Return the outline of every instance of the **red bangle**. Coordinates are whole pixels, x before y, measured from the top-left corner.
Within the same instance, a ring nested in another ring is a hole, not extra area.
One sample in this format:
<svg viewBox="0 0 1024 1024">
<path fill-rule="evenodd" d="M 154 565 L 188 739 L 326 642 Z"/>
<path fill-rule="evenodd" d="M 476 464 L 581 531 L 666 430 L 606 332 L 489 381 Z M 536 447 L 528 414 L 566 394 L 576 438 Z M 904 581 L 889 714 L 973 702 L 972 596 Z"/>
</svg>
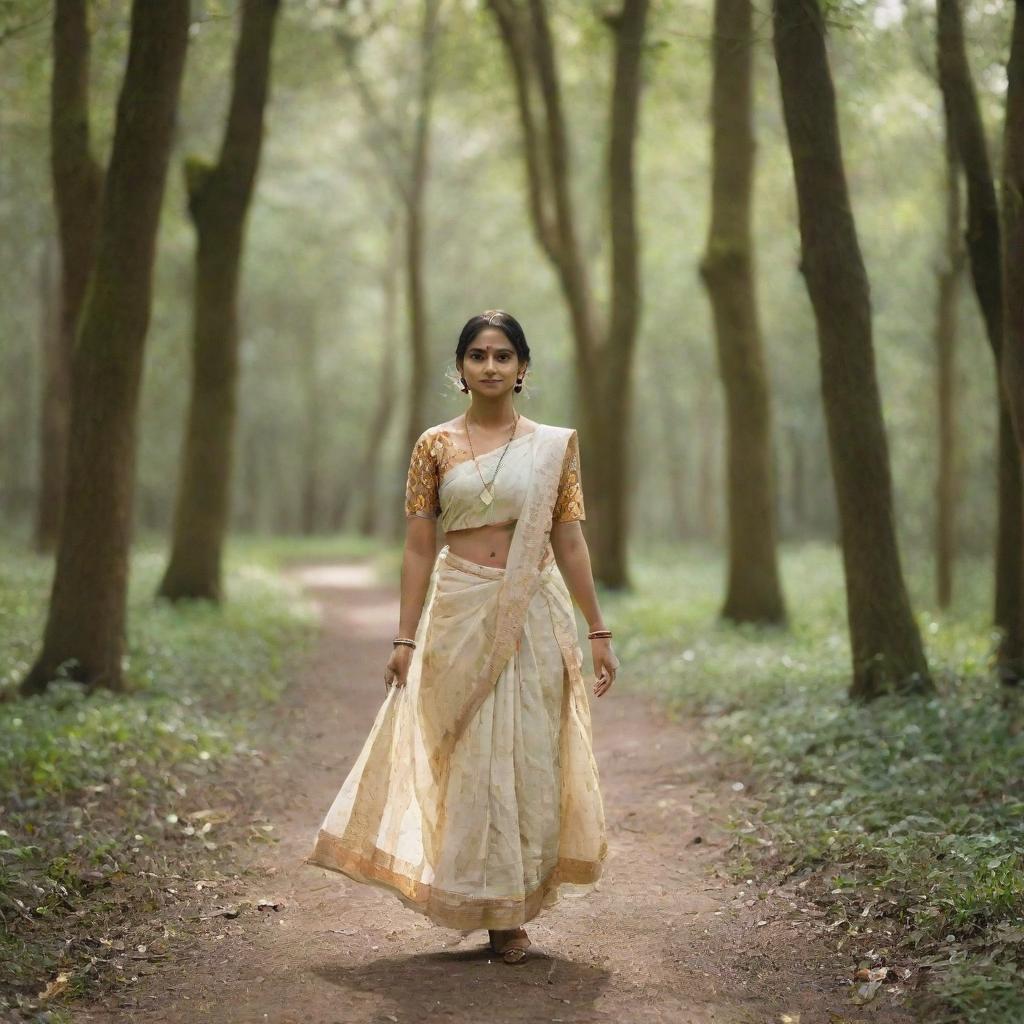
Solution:
<svg viewBox="0 0 1024 1024">
<path fill-rule="evenodd" d="M 598 630 L 589 631 L 587 638 L 589 639 L 602 638 L 612 638 L 612 631 L 607 629 L 600 629 Z"/>
</svg>

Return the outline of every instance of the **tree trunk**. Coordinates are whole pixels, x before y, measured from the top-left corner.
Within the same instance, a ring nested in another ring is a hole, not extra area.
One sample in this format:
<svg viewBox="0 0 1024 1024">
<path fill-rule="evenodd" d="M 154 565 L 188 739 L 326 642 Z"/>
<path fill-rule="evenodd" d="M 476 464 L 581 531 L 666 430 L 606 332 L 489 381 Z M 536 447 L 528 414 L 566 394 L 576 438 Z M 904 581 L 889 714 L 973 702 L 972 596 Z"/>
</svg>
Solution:
<svg viewBox="0 0 1024 1024">
<path fill-rule="evenodd" d="M 406 450 L 411 451 L 418 437 L 425 427 L 425 411 L 429 369 L 428 314 L 424 279 L 424 245 L 425 201 L 429 172 L 430 132 L 435 81 L 436 46 L 440 0 L 424 0 L 417 102 L 406 199 L 406 293 L 410 346 L 412 358 L 409 380 L 410 385 L 405 432 Z"/>
<path fill-rule="evenodd" d="M 23 693 L 39 692 L 62 671 L 86 685 L 121 689 L 139 385 L 150 312 L 155 245 L 188 36 L 189 0 L 133 1 L 127 66 L 118 102 L 113 147 L 102 198 L 95 266 L 88 290 L 72 365 L 70 437 L 64 507 L 73 511 L 62 524 L 42 651 L 22 683 Z"/>
<path fill-rule="evenodd" d="M 1005 332 L 1001 363 L 1001 389 L 1015 435 L 1018 471 L 1024 461 L 1024 304 L 1021 300 L 1024 295 L 1024 1 L 1016 0 L 1009 61 L 1003 152 L 1002 187 L 1003 234 L 1003 312 Z M 1011 625 L 1002 649 L 1001 673 L 1004 683 L 1017 685 L 1024 677 L 1024 594 L 1018 594 L 1018 617 Z"/>
<path fill-rule="evenodd" d="M 79 318 L 95 256 L 99 208 L 103 174 L 91 151 L 89 116 L 89 84 L 90 42 L 87 0 L 55 0 L 53 27 L 53 60 L 50 113 L 51 173 L 61 255 L 59 336 L 55 348 L 47 352 L 41 429 L 39 501 L 36 514 L 35 547 L 40 552 L 53 551 L 59 534 L 67 458 L 71 364 Z"/>
<path fill-rule="evenodd" d="M 397 344 L 396 312 L 399 286 L 397 231 L 397 217 L 393 216 L 389 218 L 389 243 L 381 273 L 382 323 L 379 374 L 376 404 L 358 476 L 360 491 L 359 533 L 367 537 L 384 535 L 378 489 L 380 465 L 384 444 L 391 421 L 398 389 L 393 354 Z"/>
<path fill-rule="evenodd" d="M 712 307 L 726 414 L 728 545 L 729 552 L 728 581 L 721 617 L 737 622 L 781 623 L 787 619 L 776 558 L 777 531 L 769 387 L 765 367 L 755 290 L 751 214 L 755 143 L 753 132 L 752 72 L 753 44 L 751 0 L 716 0 L 713 42 L 712 127 L 712 212 L 706 252 L 700 268 Z"/>
<path fill-rule="evenodd" d="M 411 129 L 411 140 L 406 142 L 403 124 L 391 121 L 385 114 L 377 97 L 363 76 L 356 55 L 360 39 L 354 35 L 339 29 L 338 39 L 360 101 L 372 130 L 369 141 L 383 176 L 390 184 L 405 213 L 404 262 L 409 345 L 411 360 L 404 432 L 407 451 L 411 450 L 425 426 L 429 374 L 428 313 L 423 264 L 425 205 L 429 175 L 430 136 L 434 93 L 436 84 L 436 56 L 441 0 L 425 0 L 422 9 L 419 56 L 415 90 L 415 114 Z"/>
<path fill-rule="evenodd" d="M 303 398 L 304 423 L 300 447 L 300 531 L 303 536 L 312 536 L 319 531 L 321 520 L 322 494 L 321 476 L 322 454 L 322 389 L 320 367 L 321 362 L 317 320 L 314 309 L 306 305 L 295 318 L 302 328 L 298 340 L 300 387 Z"/>
<path fill-rule="evenodd" d="M 361 500 L 359 531 L 365 537 L 383 535 L 379 491 L 380 462 L 397 394 L 393 340 L 389 342 L 382 349 L 377 393 L 378 397 L 362 462 L 362 470 L 358 478 Z M 386 330 L 393 336 L 394 332 L 390 324 L 391 317 L 388 313 Z"/>
<path fill-rule="evenodd" d="M 244 0 L 234 62 L 232 95 L 221 151 L 214 167 L 192 158 L 185 167 L 190 212 L 198 237 L 195 267 L 191 391 L 175 511 L 171 557 L 158 590 L 158 596 L 173 600 L 198 599 L 220 600 L 222 593 L 222 554 L 229 521 L 237 399 L 239 330 L 238 295 L 245 226 L 256 179 L 264 131 L 264 113 L 269 87 L 271 50 L 279 0 Z"/>
<path fill-rule="evenodd" d="M 716 496 L 719 492 L 717 475 L 718 463 L 718 433 L 719 423 L 714 406 L 712 392 L 708 389 L 703 389 L 699 392 L 694 415 L 694 428 L 690 435 L 698 439 L 700 449 L 698 454 L 697 515 L 700 537 L 712 543 L 717 543 L 720 539 L 717 519 Z"/>
<path fill-rule="evenodd" d="M 594 405 L 588 410 L 605 435 L 590 458 L 591 469 L 599 467 L 594 539 L 597 560 L 605 586 L 622 589 L 629 585 L 627 562 L 628 521 L 631 468 L 628 457 L 632 432 L 633 370 L 642 299 L 639 269 L 639 241 L 636 227 L 635 146 L 638 130 L 642 80 L 641 73 L 648 0 L 624 0 L 620 13 L 605 18 L 614 35 L 615 51 L 610 117 L 610 135 L 607 152 L 611 250 L 609 331 L 605 345 L 605 416 L 597 415 Z"/>
<path fill-rule="evenodd" d="M 780 80 L 783 110 L 796 183 L 804 274 L 816 319 L 824 405 L 840 520 L 853 665 L 852 697 L 870 699 L 888 692 L 932 692 L 933 686 L 905 586 L 896 539 L 888 450 L 874 363 L 869 288 L 856 233 L 842 158 L 832 80 L 826 53 L 823 18 L 817 0 L 773 0 L 774 46 Z"/>
<path fill-rule="evenodd" d="M 608 170 L 608 209 L 612 250 L 609 311 L 605 322 L 594 302 L 571 194 L 569 142 L 554 48 L 544 0 L 529 0 L 525 14 L 512 0 L 489 0 L 510 63 L 523 136 L 530 216 L 538 242 L 557 273 L 569 313 L 577 355 L 577 387 L 580 406 L 581 466 L 588 498 L 588 537 L 595 579 L 611 589 L 629 586 L 626 556 L 630 479 L 629 450 L 632 397 L 632 372 L 641 301 L 634 195 L 634 150 L 639 110 L 643 43 L 648 9 L 648 0 L 624 0 L 620 12 L 604 16 L 614 38 L 615 62 L 609 119 Z M 534 106 L 534 91 L 540 93 L 544 125 L 539 125 Z"/>
<path fill-rule="evenodd" d="M 936 485 L 935 549 L 936 553 L 936 599 L 940 608 L 947 609 L 951 603 L 955 554 L 955 519 L 957 491 L 957 452 L 955 396 L 955 358 L 957 335 L 959 286 L 964 264 L 964 252 L 960 234 L 961 224 L 958 157 L 950 128 L 947 108 L 945 145 L 946 153 L 946 212 L 943 262 L 938 271 L 935 333 L 937 376 L 938 471 Z"/>
<path fill-rule="evenodd" d="M 937 0 L 937 62 L 939 81 L 951 128 L 967 184 L 967 246 L 974 289 L 981 310 L 998 377 L 1003 343 L 1003 305 L 999 209 L 980 109 L 968 63 L 959 0 Z M 994 621 L 1003 636 L 998 656 L 1000 673 L 1004 679 L 1020 675 L 1011 663 L 1018 661 L 1024 642 L 1020 630 L 1024 611 L 1021 588 L 1024 583 L 1024 538 L 1021 467 L 1005 396 L 997 383 L 1000 405 L 997 448 L 998 468 L 998 514 L 995 565 Z"/>
<path fill-rule="evenodd" d="M 39 415 L 40 457 L 39 492 L 37 498 L 34 544 L 37 551 L 43 553 L 53 550 L 59 532 L 63 477 L 66 455 L 70 359 L 63 332 L 58 246 L 47 240 L 40 257 L 39 278 L 39 295 L 40 309 L 39 336 L 42 358 L 43 384 Z"/>
</svg>

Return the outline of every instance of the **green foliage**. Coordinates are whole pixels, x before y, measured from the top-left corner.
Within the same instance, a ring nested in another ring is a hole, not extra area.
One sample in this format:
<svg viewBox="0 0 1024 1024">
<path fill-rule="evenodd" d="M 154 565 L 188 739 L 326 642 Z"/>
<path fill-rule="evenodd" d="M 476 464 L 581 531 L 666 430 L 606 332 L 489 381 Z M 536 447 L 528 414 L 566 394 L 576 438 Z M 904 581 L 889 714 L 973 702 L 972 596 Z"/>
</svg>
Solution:
<svg viewBox="0 0 1024 1024">
<path fill-rule="evenodd" d="M 979 593 L 989 590 L 989 566 L 961 562 L 959 602 L 949 614 L 918 612 L 939 691 L 933 699 L 883 698 L 863 707 L 846 699 L 850 669 L 840 566 L 834 550 L 805 546 L 784 551 L 783 572 L 793 622 L 790 630 L 728 626 L 715 619 L 723 565 L 697 551 L 647 553 L 637 573 L 641 584 L 636 595 L 608 599 L 606 615 L 615 625 L 617 646 L 630 684 L 657 692 L 679 713 L 705 716 L 707 754 L 718 753 L 731 777 L 742 779 L 749 799 L 732 824 L 747 852 L 739 867 L 746 872 L 752 863 L 785 876 L 813 872 L 820 886 L 812 892 L 845 942 L 875 935 L 874 944 L 888 946 L 888 963 L 928 968 L 934 980 L 930 998 L 944 997 L 964 1015 L 928 1019 L 1016 1022 L 1024 1009 L 1024 988 L 1012 973 L 1024 953 L 1024 707 L 1002 697 L 989 669 L 994 641 Z M 926 608 L 925 579 L 914 577 L 918 609 Z M 895 932 L 894 942 L 883 938 L 885 928 Z"/>
<path fill-rule="evenodd" d="M 312 634 L 313 616 L 294 590 L 261 565 L 231 558 L 226 582 L 231 599 L 221 608 L 200 602 L 172 606 L 152 599 L 165 555 L 155 550 L 139 552 L 133 563 L 126 675 L 130 693 L 98 692 L 88 696 L 74 683 L 56 683 L 42 698 L 14 699 L 13 689 L 37 647 L 48 588 L 50 563 L 7 549 L 0 564 L 0 643 L 12 655 L 3 665 L 0 710 L 0 799 L 3 809 L 0 837 L 0 909 L 7 924 L 0 934 L 0 994 L 0 1008 L 25 1005 L 62 971 L 69 975 L 68 994 L 79 992 L 89 978 L 108 971 L 122 978 L 133 966 L 118 959 L 133 913 L 154 918 L 152 933 L 158 934 L 159 909 L 171 899 L 164 884 L 177 863 L 215 857 L 222 829 L 207 809 L 225 772 L 240 770 L 261 753 L 250 744 L 255 722 L 278 700 L 289 678 L 290 664 Z"/>
<path fill-rule="evenodd" d="M 278 533 L 304 530 L 303 503 L 312 504 L 315 529 L 335 530 L 335 499 L 356 488 L 385 364 L 400 383 L 381 458 L 379 517 L 384 532 L 400 518 L 402 475 L 408 459 L 403 419 L 409 367 L 401 249 L 388 236 L 397 206 L 371 145 L 381 132 L 360 105 L 335 37 L 340 20 L 359 33 L 364 72 L 388 122 L 408 140 L 422 5 L 403 0 L 345 8 L 313 0 L 283 7 L 276 42 L 266 144 L 247 232 L 243 288 L 235 528 Z M 632 521 L 639 535 L 713 538 L 712 521 L 722 517 L 723 418 L 707 300 L 696 272 L 707 231 L 711 5 L 678 0 L 652 5 L 636 163 L 644 306 L 635 376 L 635 445 Z M 876 351 L 892 458 L 901 539 L 918 550 L 932 534 L 936 443 L 932 374 L 935 279 L 943 225 L 941 102 L 932 76 L 934 11 L 926 6 L 839 0 L 829 4 L 830 42 L 847 170 L 874 301 Z M 448 419 L 464 401 L 444 384 L 461 322 L 476 309 L 502 305 L 520 316 L 532 344 L 534 367 L 521 411 L 542 421 L 576 423 L 574 349 L 557 278 L 539 251 L 527 213 L 520 127 L 502 45 L 485 3 L 446 3 L 438 53 L 425 231 L 428 344 L 426 421 Z M 792 179 L 765 8 L 757 10 L 754 85 L 757 149 L 754 249 L 761 319 L 772 389 L 781 535 L 793 539 L 831 538 L 835 528 L 811 311 L 800 272 Z M 20 0 L 10 6 L 12 21 L 27 26 L 1 44 L 0 174 L 8 185 L 0 205 L 0 235 L 18 242 L 0 248 L 0 370 L 5 380 L 41 382 L 40 259 L 54 232 L 48 158 L 49 18 Z M 185 177 L 178 167 L 168 180 L 139 424 L 137 520 L 144 529 L 167 530 L 188 392 L 194 233 L 188 221 Z M 573 192 L 597 301 L 609 295 L 606 154 L 612 47 L 602 7 L 576 1 L 551 6 L 569 135 Z M 961 551 L 987 551 L 993 530 L 993 366 L 965 278 L 957 377 L 960 492 L 956 521 Z M 216 155 L 222 136 L 237 25 L 235 0 L 208 0 L 196 6 L 179 119 L 179 154 Z M 38 477 L 39 386 L 0 389 L 0 417 L 10 443 L 0 466 L 0 515 L 9 528 L 29 535 Z M 92 107 L 96 155 L 105 162 L 125 52 L 128 4 L 94 0 Z M 994 153 L 1003 102 L 1009 5 L 966 4 L 971 59 Z M 385 280 L 397 265 L 400 285 L 386 309 Z M 341 516 L 351 525 L 360 509 L 353 500 Z M 395 326 L 392 343 L 384 343 L 389 314 Z"/>
</svg>

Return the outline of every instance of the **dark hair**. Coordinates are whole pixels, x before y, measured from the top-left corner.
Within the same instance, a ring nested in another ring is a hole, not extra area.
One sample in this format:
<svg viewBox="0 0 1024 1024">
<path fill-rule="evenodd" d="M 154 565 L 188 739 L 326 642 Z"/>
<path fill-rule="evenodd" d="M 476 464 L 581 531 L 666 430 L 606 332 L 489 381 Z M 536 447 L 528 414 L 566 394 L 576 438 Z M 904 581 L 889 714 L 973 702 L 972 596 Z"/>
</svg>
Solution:
<svg viewBox="0 0 1024 1024">
<path fill-rule="evenodd" d="M 456 350 L 456 361 L 462 360 L 469 346 L 479 333 L 490 326 L 503 332 L 514 348 L 520 361 L 528 362 L 530 358 L 530 350 L 522 327 L 512 315 L 502 310 L 487 310 L 469 319 L 461 330 Z"/>
</svg>

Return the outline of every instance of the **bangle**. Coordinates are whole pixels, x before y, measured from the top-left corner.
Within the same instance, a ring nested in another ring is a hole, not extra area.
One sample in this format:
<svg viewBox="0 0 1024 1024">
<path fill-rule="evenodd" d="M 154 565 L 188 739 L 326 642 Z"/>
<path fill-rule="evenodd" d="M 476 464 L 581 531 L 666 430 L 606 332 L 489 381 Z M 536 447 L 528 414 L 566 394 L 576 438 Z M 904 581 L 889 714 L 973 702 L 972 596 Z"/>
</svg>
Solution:
<svg viewBox="0 0 1024 1024">
<path fill-rule="evenodd" d="M 612 631 L 608 629 L 597 629 L 589 632 L 587 636 L 588 639 L 603 638 L 612 638 Z"/>
<path fill-rule="evenodd" d="M 401 637 L 396 637 L 393 641 L 393 645 L 404 645 L 413 648 L 417 647 L 415 640 Z"/>
</svg>

